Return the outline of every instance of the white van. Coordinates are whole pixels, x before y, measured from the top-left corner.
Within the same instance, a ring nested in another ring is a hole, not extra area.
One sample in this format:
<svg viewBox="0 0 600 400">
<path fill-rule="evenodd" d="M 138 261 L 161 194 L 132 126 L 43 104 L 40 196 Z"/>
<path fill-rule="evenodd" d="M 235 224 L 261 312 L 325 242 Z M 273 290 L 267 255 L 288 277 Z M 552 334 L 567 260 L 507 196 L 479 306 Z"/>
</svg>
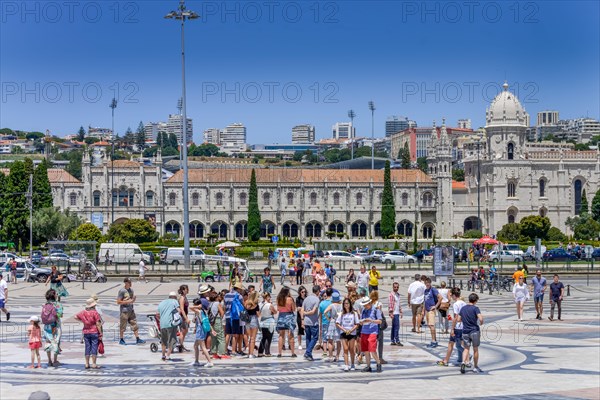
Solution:
<svg viewBox="0 0 600 400">
<path fill-rule="evenodd" d="M 182 246 L 177 248 L 168 248 L 166 254 L 164 262 L 168 264 L 176 265 L 184 263 L 184 249 Z M 190 263 L 200 265 L 203 259 L 204 259 L 205 253 L 201 250 L 197 248 L 190 248 Z"/>
<path fill-rule="evenodd" d="M 134 263 L 138 263 L 143 259 L 147 264 L 150 260 L 150 257 L 142 252 L 142 251 L 138 244 L 124 243 L 103 243 L 100 245 L 99 258 L 100 263 L 104 263 L 108 261 L 115 264 Z"/>
</svg>

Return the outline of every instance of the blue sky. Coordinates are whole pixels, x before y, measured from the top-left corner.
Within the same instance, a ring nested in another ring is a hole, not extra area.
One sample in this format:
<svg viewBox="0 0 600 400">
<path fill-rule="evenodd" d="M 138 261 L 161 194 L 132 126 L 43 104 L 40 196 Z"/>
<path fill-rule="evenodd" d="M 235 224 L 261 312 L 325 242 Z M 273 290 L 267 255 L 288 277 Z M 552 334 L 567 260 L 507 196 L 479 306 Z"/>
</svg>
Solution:
<svg viewBox="0 0 600 400">
<path fill-rule="evenodd" d="M 475 128 L 484 124 L 485 109 L 506 78 L 535 122 L 535 112 L 548 109 L 559 110 L 561 118 L 600 117 L 600 13 L 598 1 L 480 2 L 470 8 L 463 2 L 326 1 L 256 2 L 187 1 L 188 8 L 198 12 L 203 18 L 186 24 L 188 115 L 194 119 L 194 141 L 201 142 L 204 129 L 242 121 L 248 128 L 248 143 L 290 143 L 292 126 L 306 122 L 316 126 L 317 138 L 330 137 L 333 123 L 347 120 L 347 110 L 355 109 L 357 135 L 371 136 L 371 120 L 367 101 L 375 101 L 375 135 L 383 136 L 386 116 L 405 115 L 426 127 L 445 116 L 448 125 L 454 126 L 458 118 L 471 118 Z M 0 79 L 2 86 L 0 126 L 26 130 L 50 131 L 60 136 L 76 132 L 80 125 L 110 127 L 110 99 L 116 95 L 119 101 L 115 119 L 116 132 L 122 133 L 142 121 L 163 121 L 174 112 L 181 92 L 180 27 L 176 22 L 162 17 L 179 3 L 175 1 L 79 1 L 70 8 L 61 1 L 35 2 L 7 1 L 1 2 Z"/>
</svg>

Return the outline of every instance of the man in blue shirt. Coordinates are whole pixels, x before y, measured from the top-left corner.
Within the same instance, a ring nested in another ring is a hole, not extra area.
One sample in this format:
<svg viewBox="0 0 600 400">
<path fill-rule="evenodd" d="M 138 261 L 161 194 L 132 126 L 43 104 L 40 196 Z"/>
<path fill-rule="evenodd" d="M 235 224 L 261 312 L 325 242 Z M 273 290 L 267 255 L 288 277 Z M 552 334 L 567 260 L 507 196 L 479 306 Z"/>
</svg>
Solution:
<svg viewBox="0 0 600 400">
<path fill-rule="evenodd" d="M 361 372 L 372 372 L 372 369 L 370 365 L 371 356 L 376 360 L 376 372 L 382 372 L 381 360 L 378 355 L 377 349 L 379 328 L 382 320 L 382 315 L 380 310 L 374 307 L 370 298 L 366 296 L 360 300 L 360 304 L 363 308 L 361 313 L 360 324 L 362 325 L 361 332 L 360 343 L 361 351 L 365 354 L 366 362 L 366 366 Z"/>
<path fill-rule="evenodd" d="M 170 357 L 173 347 L 176 343 L 178 326 L 173 326 L 173 317 L 176 312 L 179 312 L 179 304 L 177 300 L 177 292 L 170 292 L 169 297 L 161 302 L 158 307 L 158 312 L 160 316 L 160 326 L 162 353 L 162 360 L 166 361 L 170 360 Z M 178 320 L 181 321 L 181 315 Z"/>
<path fill-rule="evenodd" d="M 329 324 L 329 320 L 324 313 L 328 306 L 332 304 L 331 298 L 334 290 L 330 287 L 325 290 L 325 298 L 320 302 L 319 307 L 319 315 L 321 318 L 320 339 L 319 342 L 320 347 L 324 349 L 323 358 L 327 357 L 327 354 L 323 345 L 323 341 L 327 332 Z"/>
<path fill-rule="evenodd" d="M 532 278 L 532 283 L 531 281 L 533 292 L 534 298 L 534 302 L 537 315 L 535 319 L 542 320 L 543 304 L 543 300 L 545 291 L 547 287 L 547 283 L 546 278 L 542 277 L 542 274 L 540 270 L 536 270 L 536 276 Z"/>
<path fill-rule="evenodd" d="M 457 323 L 463 322 L 463 335 L 462 337 L 464 350 L 463 351 L 463 361 L 461 364 L 461 374 L 466 373 L 466 367 L 469 361 L 469 355 L 471 344 L 473 347 L 473 373 L 479 373 L 483 372 L 478 366 L 478 361 L 479 357 L 478 348 L 480 344 L 480 326 L 483 325 L 483 317 L 479 308 L 475 305 L 479 299 L 478 295 L 472 292 L 469 296 L 469 304 L 462 307 L 457 318 Z"/>
<path fill-rule="evenodd" d="M 242 330 L 240 323 L 239 316 L 233 316 L 231 311 L 232 311 L 233 304 L 236 299 L 242 304 L 244 304 L 242 295 L 243 287 L 241 282 L 237 282 L 231 290 L 231 291 L 224 296 L 226 325 L 225 326 L 225 335 L 226 333 L 225 343 L 228 344 L 230 336 L 232 339 L 232 352 L 239 356 L 243 356 L 245 355 L 242 350 Z"/>
<path fill-rule="evenodd" d="M 430 330 L 432 339 L 431 343 L 426 347 L 430 348 L 434 348 L 438 346 L 436 335 L 436 321 L 437 311 L 440 305 L 443 298 L 436 288 L 431 286 L 431 280 L 428 276 L 425 280 L 425 284 L 426 288 L 424 292 L 424 303 L 426 316 L 426 320 Z"/>
</svg>

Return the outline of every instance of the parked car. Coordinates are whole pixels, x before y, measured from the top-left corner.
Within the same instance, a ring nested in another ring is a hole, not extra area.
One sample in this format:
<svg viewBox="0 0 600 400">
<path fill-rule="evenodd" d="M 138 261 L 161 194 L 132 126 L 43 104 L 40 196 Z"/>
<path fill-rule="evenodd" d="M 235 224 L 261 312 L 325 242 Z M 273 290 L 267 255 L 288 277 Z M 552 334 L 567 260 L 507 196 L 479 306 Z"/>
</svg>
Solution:
<svg viewBox="0 0 600 400">
<path fill-rule="evenodd" d="M 417 258 L 420 262 L 428 262 L 433 260 L 433 250 L 431 249 L 422 249 L 413 254 L 413 257 Z"/>
<path fill-rule="evenodd" d="M 399 263 L 410 264 L 417 262 L 417 258 L 406 253 L 398 250 L 394 250 L 386 253 L 382 256 L 382 263 L 389 264 L 393 262 Z"/>
<path fill-rule="evenodd" d="M 35 265 L 39 265 L 41 262 L 42 257 L 43 259 L 43 255 L 41 251 L 37 250 L 36 250 L 32 252 L 32 254 L 30 262 Z"/>
<path fill-rule="evenodd" d="M 501 250 L 503 251 L 492 251 L 488 253 L 489 259 L 490 260 L 495 263 L 502 261 L 503 262 L 520 262 L 522 261 L 522 257 L 517 255 L 514 255 L 511 251 L 505 250 Z"/>
<path fill-rule="evenodd" d="M 51 270 L 46 268 L 40 268 L 29 262 L 24 260 L 20 261 L 17 261 L 17 280 L 38 281 L 38 276 L 44 277 L 44 282 L 51 272 Z M 9 270 L 8 262 L 4 262 L 0 268 L 1 270 L 5 271 Z"/>
<path fill-rule="evenodd" d="M 165 263 L 175 265 L 183 264 L 185 259 L 184 254 L 184 248 L 168 248 L 167 253 L 165 259 Z M 190 263 L 200 265 L 204 259 L 205 253 L 201 249 L 195 248 L 190 248 Z"/>
<path fill-rule="evenodd" d="M 564 248 L 556 248 L 545 252 L 541 258 L 545 261 L 558 261 L 577 260 L 576 256 L 567 252 Z"/>
<path fill-rule="evenodd" d="M 374 261 L 380 262 L 382 261 L 382 257 L 384 256 L 386 252 L 382 250 L 373 250 L 371 254 L 371 260 Z"/>
<path fill-rule="evenodd" d="M 367 262 L 371 261 L 372 259 L 372 254 L 367 251 L 354 251 L 350 254 L 352 254 L 362 259 L 362 261 Z"/>
<path fill-rule="evenodd" d="M 600 261 L 600 248 L 595 248 L 593 252 L 592 253 L 591 258 L 592 258 L 596 261 Z"/>
<path fill-rule="evenodd" d="M 529 246 L 523 256 L 524 259 L 533 261 L 536 259 L 535 256 L 535 246 Z M 543 257 L 543 255 L 547 250 L 546 246 L 541 245 L 541 253 L 540 253 Z"/>
<path fill-rule="evenodd" d="M 345 251 L 339 251 L 336 250 L 332 251 L 324 251 L 324 259 L 328 261 L 351 261 L 358 262 L 362 261 L 362 258 Z"/>
<path fill-rule="evenodd" d="M 519 256 L 522 260 L 524 257 L 524 252 L 523 252 L 518 244 L 504 244 L 502 250 L 507 251 L 516 256 Z"/>
<path fill-rule="evenodd" d="M 17 262 L 21 261 L 25 261 L 26 260 L 21 257 L 20 257 L 13 253 L 7 252 L 2 252 L 4 253 L 0 253 L 0 263 L 4 263 L 12 259 L 13 257 Z"/>
<path fill-rule="evenodd" d="M 146 263 L 149 262 L 149 257 L 143 253 L 138 244 L 132 243 L 103 243 L 100 245 L 99 256 L 100 262 L 106 262 L 107 255 L 110 262 L 116 264 L 125 264 L 130 263 L 135 264 L 139 263 L 142 258 Z"/>
<path fill-rule="evenodd" d="M 60 253 L 56 252 L 52 253 L 45 257 L 41 257 L 40 264 L 45 265 L 53 264 L 63 266 L 71 264 L 80 264 L 80 259 L 76 257 L 72 257 L 64 253 Z"/>
</svg>

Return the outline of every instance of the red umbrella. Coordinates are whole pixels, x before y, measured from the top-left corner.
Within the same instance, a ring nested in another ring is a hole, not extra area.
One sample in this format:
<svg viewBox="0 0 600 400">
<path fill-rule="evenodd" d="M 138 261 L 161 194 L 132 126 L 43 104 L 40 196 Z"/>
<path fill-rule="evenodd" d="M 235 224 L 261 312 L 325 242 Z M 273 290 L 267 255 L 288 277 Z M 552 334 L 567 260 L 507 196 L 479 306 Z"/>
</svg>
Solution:
<svg viewBox="0 0 600 400">
<path fill-rule="evenodd" d="M 483 244 L 485 245 L 490 244 L 494 245 L 499 243 L 497 240 L 492 238 L 488 236 L 483 236 L 483 237 L 475 241 L 474 240 L 474 244 Z"/>
</svg>

